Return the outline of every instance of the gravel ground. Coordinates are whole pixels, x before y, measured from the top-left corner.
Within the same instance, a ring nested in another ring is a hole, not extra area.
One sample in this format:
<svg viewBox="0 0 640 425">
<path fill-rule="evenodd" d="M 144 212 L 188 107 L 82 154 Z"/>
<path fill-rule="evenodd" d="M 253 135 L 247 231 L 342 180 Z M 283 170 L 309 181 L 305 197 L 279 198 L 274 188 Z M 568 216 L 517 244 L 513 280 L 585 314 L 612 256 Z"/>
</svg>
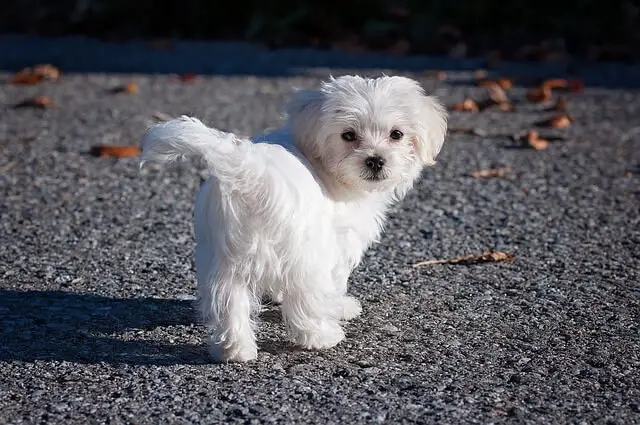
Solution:
<svg viewBox="0 0 640 425">
<path fill-rule="evenodd" d="M 449 70 L 450 79 L 441 82 L 418 73 L 425 86 L 449 104 L 482 92 L 467 80 L 477 63 L 423 58 L 408 59 L 342 55 L 334 52 L 260 52 L 240 45 L 180 44 L 172 51 L 150 51 L 141 44 L 103 45 L 85 40 L 0 37 L 0 81 L 8 79 L 11 70 L 37 62 L 53 62 L 68 71 L 58 83 L 0 88 L 0 423 L 103 423 L 160 424 L 171 423 L 543 423 L 628 424 L 640 422 L 640 265 L 640 99 L 638 66 L 604 65 L 581 68 L 588 86 L 584 94 L 569 94 L 569 112 L 576 118 L 572 128 L 542 131 L 544 135 L 564 136 L 544 151 L 515 148 L 505 134 L 514 133 L 549 115 L 542 107 L 521 102 L 516 112 L 453 113 L 451 127 L 478 127 L 497 137 L 451 134 L 436 166 L 427 170 L 414 192 L 392 211 L 385 237 L 370 250 L 350 281 L 351 292 L 363 301 L 364 315 L 346 325 L 347 340 L 334 349 L 316 353 L 293 350 L 285 341 L 277 307 L 266 306 L 259 334 L 261 351 L 256 363 L 223 365 L 209 364 L 192 306 L 194 295 L 192 209 L 202 170 L 186 165 L 170 171 L 152 167 L 139 172 L 136 159 L 95 158 L 85 154 L 93 144 L 137 142 L 156 111 L 171 115 L 190 113 L 219 128 L 250 134 L 278 124 L 282 105 L 294 87 L 313 87 L 333 69 L 335 74 L 353 68 L 366 75 L 381 67 L 395 73 L 434 68 Z M 515 253 L 515 262 L 472 265 L 436 265 L 414 270 L 413 262 L 483 252 L 487 248 Z M 561 69 L 552 64 L 510 64 L 496 72 L 519 76 L 548 75 Z M 48 109 L 14 109 L 9 106 L 36 94 L 49 96 L 56 104 Z M 468 174 L 477 168 L 512 167 L 503 179 L 474 179 Z M 137 94 L 111 94 L 110 88 L 133 81 L 140 87 Z M 190 83 L 177 82 L 168 72 L 206 72 Z M 525 88 L 516 86 L 510 97 L 523 100 Z"/>
</svg>

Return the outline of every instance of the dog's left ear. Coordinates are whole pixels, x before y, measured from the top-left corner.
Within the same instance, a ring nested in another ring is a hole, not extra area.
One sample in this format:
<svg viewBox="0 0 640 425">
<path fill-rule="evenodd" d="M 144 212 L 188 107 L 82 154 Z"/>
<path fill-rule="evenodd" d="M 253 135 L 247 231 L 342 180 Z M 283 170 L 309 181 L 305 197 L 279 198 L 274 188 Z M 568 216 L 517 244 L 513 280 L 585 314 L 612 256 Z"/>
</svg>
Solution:
<svg viewBox="0 0 640 425">
<path fill-rule="evenodd" d="M 296 143 L 304 148 L 312 148 L 318 145 L 314 139 L 317 135 L 325 96 L 322 92 L 313 90 L 299 90 L 294 95 L 292 99 L 286 106 L 286 112 L 288 123 Z"/>
<path fill-rule="evenodd" d="M 422 162 L 426 165 L 431 165 L 435 164 L 435 160 L 443 145 L 447 130 L 447 121 L 448 115 L 444 106 L 435 97 L 427 95 L 420 89 L 420 104 L 418 112 L 418 130 L 416 135 L 415 146 L 416 152 Z"/>
</svg>

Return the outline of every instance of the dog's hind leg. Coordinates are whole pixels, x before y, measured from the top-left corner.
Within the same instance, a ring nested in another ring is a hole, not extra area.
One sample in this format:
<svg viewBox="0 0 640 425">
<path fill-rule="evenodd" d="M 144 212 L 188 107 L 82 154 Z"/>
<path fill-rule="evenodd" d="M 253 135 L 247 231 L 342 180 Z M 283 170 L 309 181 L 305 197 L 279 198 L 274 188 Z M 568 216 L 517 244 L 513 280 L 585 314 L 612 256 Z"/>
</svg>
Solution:
<svg viewBox="0 0 640 425">
<path fill-rule="evenodd" d="M 209 298 L 209 303 L 201 306 L 205 323 L 212 331 L 210 338 L 210 355 L 215 362 L 246 362 L 257 358 L 257 347 L 254 327 L 253 316 L 259 308 L 259 304 L 245 283 L 235 282 L 215 282 L 212 288 L 215 293 L 213 297 Z"/>
</svg>

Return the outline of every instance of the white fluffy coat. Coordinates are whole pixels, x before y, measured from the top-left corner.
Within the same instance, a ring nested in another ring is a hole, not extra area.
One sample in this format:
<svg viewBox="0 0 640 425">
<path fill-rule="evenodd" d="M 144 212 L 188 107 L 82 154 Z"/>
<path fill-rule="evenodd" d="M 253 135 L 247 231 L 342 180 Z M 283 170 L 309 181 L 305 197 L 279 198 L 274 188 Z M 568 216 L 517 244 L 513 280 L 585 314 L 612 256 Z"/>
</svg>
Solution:
<svg viewBox="0 0 640 425">
<path fill-rule="evenodd" d="M 248 361 L 256 358 L 255 321 L 262 297 L 267 294 L 280 301 L 284 321 L 294 343 L 308 349 L 328 348 L 337 344 L 345 337 L 340 322 L 360 315 L 361 305 L 356 299 L 347 295 L 347 280 L 363 253 L 380 235 L 388 207 L 402 198 L 411 187 L 425 165 L 432 165 L 442 146 L 446 130 L 446 113 L 434 97 L 426 96 L 416 81 L 402 77 L 383 77 L 375 79 L 347 76 L 329 80 L 318 91 L 298 91 L 287 107 L 287 121 L 284 127 L 249 140 L 208 127 L 195 118 L 183 117 L 152 127 L 143 138 L 142 162 L 172 162 L 184 157 L 204 158 L 211 176 L 201 187 L 195 205 L 196 266 L 202 320 L 211 330 L 211 354 L 215 361 Z M 394 130 L 403 137 L 396 140 L 389 137 Z M 378 168 L 367 161 L 378 157 Z"/>
</svg>

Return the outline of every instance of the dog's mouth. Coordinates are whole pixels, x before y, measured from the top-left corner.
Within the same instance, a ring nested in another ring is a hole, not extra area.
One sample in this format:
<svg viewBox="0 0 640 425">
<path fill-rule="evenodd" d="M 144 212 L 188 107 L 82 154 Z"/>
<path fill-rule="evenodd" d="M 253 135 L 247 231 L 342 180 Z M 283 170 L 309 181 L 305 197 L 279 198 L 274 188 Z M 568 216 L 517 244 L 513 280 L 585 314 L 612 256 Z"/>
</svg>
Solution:
<svg viewBox="0 0 640 425">
<path fill-rule="evenodd" d="M 360 177 L 364 180 L 368 182 L 380 182 L 386 180 L 388 177 L 387 173 L 381 172 L 375 173 L 367 171 L 365 171 L 360 174 Z"/>
</svg>

